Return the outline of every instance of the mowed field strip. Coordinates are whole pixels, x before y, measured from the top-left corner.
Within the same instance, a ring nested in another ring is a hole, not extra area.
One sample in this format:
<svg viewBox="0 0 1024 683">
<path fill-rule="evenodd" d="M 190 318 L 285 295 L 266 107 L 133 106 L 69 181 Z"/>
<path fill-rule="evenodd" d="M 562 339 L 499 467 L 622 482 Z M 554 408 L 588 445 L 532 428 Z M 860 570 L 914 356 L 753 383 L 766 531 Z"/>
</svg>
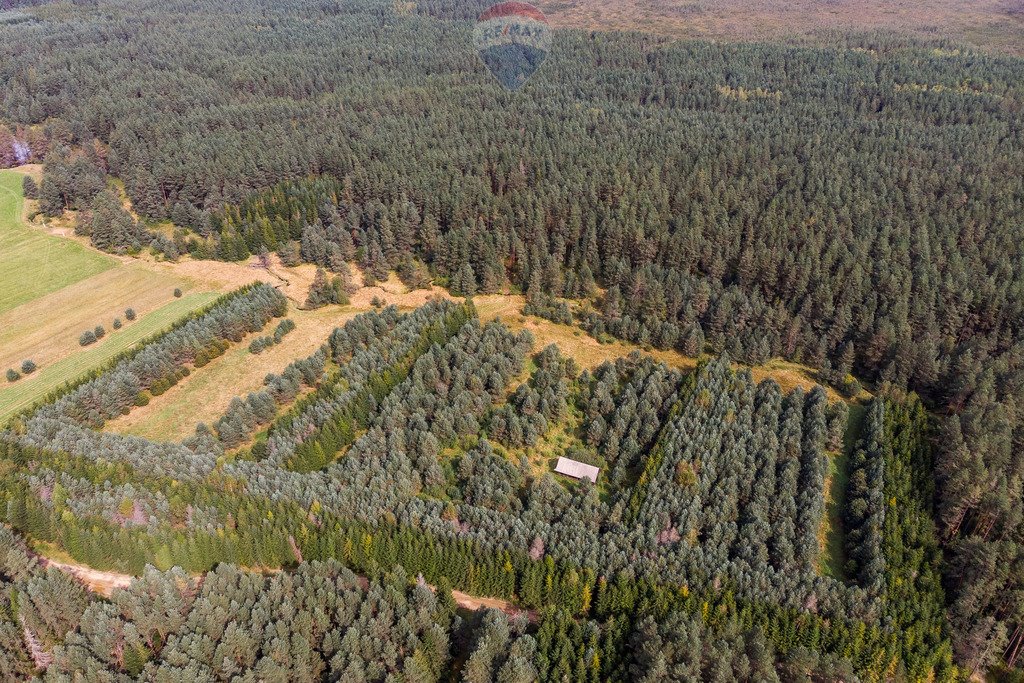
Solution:
<svg viewBox="0 0 1024 683">
<path fill-rule="evenodd" d="M 67 382 L 75 380 L 146 338 L 163 330 L 193 310 L 209 303 L 219 296 L 219 292 L 201 292 L 187 295 L 179 299 L 172 299 L 170 303 L 114 333 L 108 329 L 108 335 L 96 344 L 64 357 L 52 365 L 46 366 L 15 383 L 0 386 L 0 423 L 29 406 L 43 396 Z"/>
<path fill-rule="evenodd" d="M 50 236 L 25 224 L 22 219 L 24 203 L 22 190 L 23 174 L 6 170 L 0 172 L 0 314 L 114 267 L 118 264 L 116 259 L 91 250 L 73 241 Z"/>
<path fill-rule="evenodd" d="M 294 305 L 294 300 L 307 289 L 316 270 L 310 265 L 286 269 L 275 261 L 272 269 L 287 279 L 288 285 L 280 285 L 293 301 L 286 316 L 296 322 L 296 328 L 285 337 L 281 343 L 253 356 L 248 350 L 249 342 L 256 337 L 271 334 L 278 321 L 272 321 L 261 333 L 250 335 L 238 344 L 233 344 L 224 355 L 197 369 L 163 394 L 152 398 L 147 406 L 134 408 L 129 414 L 108 422 L 104 430 L 162 441 L 178 441 L 191 435 L 199 422 L 211 424 L 223 415 L 231 400 L 262 388 L 266 374 L 281 372 L 292 362 L 310 355 L 327 340 L 332 331 L 360 313 L 374 310 L 373 299 L 385 305 L 395 305 L 406 312 L 424 305 L 433 296 L 449 296 L 441 289 L 408 291 L 395 275 L 378 286 L 361 288 L 352 295 L 350 305 L 325 307 L 317 310 L 301 310 Z M 247 264 L 220 263 L 211 273 L 226 283 L 239 283 L 252 274 L 265 278 L 268 271 L 250 268 Z M 182 267 L 192 270 L 204 262 L 182 262 Z M 353 268 L 357 282 L 361 280 L 359 269 Z"/>
<path fill-rule="evenodd" d="M 27 224 L 23 218 L 25 206 L 22 189 L 23 172 L 0 171 L 0 372 L 20 368 L 22 361 L 32 359 L 40 369 L 11 384 L 0 376 L 0 423 L 67 382 L 72 381 L 146 338 L 166 328 L 196 308 L 204 306 L 226 290 L 172 271 L 159 269 L 149 262 L 106 255 L 77 240 L 50 235 L 44 228 Z M 77 340 L 82 332 L 102 324 L 107 334 L 100 342 L 82 349 Z M 138 320 L 129 323 L 123 315 L 126 308 L 134 308 Z M 120 317 L 125 326 L 120 330 L 113 330 L 113 320 Z M 185 293 L 179 300 L 174 297 L 176 287 Z"/>
<path fill-rule="evenodd" d="M 0 315 L 0 370 L 19 366 L 22 360 L 30 357 L 42 368 L 80 351 L 78 339 L 82 331 L 102 325 L 109 334 L 120 335 L 123 331 L 113 331 L 113 320 L 118 317 L 128 328 L 135 324 L 125 319 L 124 311 L 131 307 L 140 318 L 169 304 L 173 299 L 174 288 L 179 288 L 187 294 L 195 287 L 189 281 L 169 275 L 155 273 L 136 264 L 118 264 L 116 267 L 24 304 Z"/>
<path fill-rule="evenodd" d="M 108 422 L 104 430 L 134 435 L 160 441 L 178 441 L 191 435 L 199 422 L 211 424 L 223 414 L 232 399 L 262 388 L 267 373 L 280 373 L 293 361 L 310 355 L 327 340 L 332 330 L 361 312 L 353 307 L 329 306 L 315 311 L 291 310 L 286 315 L 296 323 L 296 328 L 284 337 L 281 343 L 255 355 L 249 353 L 248 344 L 252 339 L 272 332 L 278 321 L 272 321 L 263 332 L 246 337 L 241 343 L 232 345 L 225 354 L 201 368 L 193 369 L 190 375 L 160 396 L 153 397 L 147 406 L 134 408 L 129 414 Z"/>
</svg>

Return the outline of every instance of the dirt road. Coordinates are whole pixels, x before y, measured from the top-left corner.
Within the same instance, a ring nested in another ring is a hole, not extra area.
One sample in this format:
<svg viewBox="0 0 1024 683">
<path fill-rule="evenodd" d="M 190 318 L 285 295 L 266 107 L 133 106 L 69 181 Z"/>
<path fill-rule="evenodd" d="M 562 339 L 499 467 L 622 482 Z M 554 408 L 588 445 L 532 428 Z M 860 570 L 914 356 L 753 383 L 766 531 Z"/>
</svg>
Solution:
<svg viewBox="0 0 1024 683">
<path fill-rule="evenodd" d="M 92 591 L 109 598 L 115 589 L 127 587 L 135 577 L 129 575 L 97 570 L 83 565 L 63 563 L 39 556 L 41 563 L 45 566 L 52 566 L 72 575 Z"/>
<path fill-rule="evenodd" d="M 82 564 L 59 562 L 42 556 L 38 556 L 41 563 L 45 566 L 52 566 L 68 573 L 76 578 L 90 590 L 107 598 L 111 597 L 115 589 L 128 587 L 135 577 L 121 573 L 97 570 Z M 536 621 L 537 617 L 536 613 L 515 607 L 508 601 L 495 598 L 473 596 L 453 589 L 452 594 L 458 606 L 473 611 L 483 608 L 498 609 L 513 617 L 525 613 L 531 621 Z"/>
</svg>

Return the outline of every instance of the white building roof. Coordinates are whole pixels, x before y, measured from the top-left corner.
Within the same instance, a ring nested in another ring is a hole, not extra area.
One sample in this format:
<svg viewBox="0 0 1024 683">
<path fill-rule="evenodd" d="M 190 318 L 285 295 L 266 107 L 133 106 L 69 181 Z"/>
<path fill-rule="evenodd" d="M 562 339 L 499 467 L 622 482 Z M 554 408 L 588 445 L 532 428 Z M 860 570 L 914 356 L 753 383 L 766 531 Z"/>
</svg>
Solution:
<svg viewBox="0 0 1024 683">
<path fill-rule="evenodd" d="M 596 484 L 600 469 L 597 467 L 563 457 L 559 457 L 555 468 L 555 472 L 577 479 L 588 479 Z"/>
</svg>

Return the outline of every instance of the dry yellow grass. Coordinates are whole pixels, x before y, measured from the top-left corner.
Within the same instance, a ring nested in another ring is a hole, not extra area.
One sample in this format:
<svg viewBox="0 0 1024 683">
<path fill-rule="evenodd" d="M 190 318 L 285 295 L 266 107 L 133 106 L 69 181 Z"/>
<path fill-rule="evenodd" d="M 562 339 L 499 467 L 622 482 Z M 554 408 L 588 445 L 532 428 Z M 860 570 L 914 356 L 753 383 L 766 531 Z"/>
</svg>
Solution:
<svg viewBox="0 0 1024 683">
<path fill-rule="evenodd" d="M 0 314 L 0 368 L 18 366 L 25 358 L 31 358 L 40 366 L 46 366 L 80 350 L 78 339 L 81 332 L 101 324 L 109 333 L 113 333 L 112 321 L 119 317 L 125 323 L 124 310 L 132 307 L 140 318 L 171 302 L 175 287 L 187 292 L 197 289 L 194 283 L 171 274 L 157 274 L 137 265 L 125 265 L 113 268 Z"/>
<path fill-rule="evenodd" d="M 537 0 L 537 4 L 554 26 L 606 30 L 636 30 L 671 37 L 729 40 L 794 40 L 826 43 L 828 32 L 856 32 L 891 31 L 926 39 L 944 37 L 987 51 L 1024 55 L 1024 3 L 1019 0 L 825 0 L 618 0 Z"/>
<path fill-rule="evenodd" d="M 51 364 L 43 365 L 35 372 L 14 383 L 0 383 L 0 424 L 18 412 L 27 408 L 45 395 L 67 383 L 80 379 L 88 370 L 104 365 L 119 354 L 132 348 L 144 340 L 162 332 L 189 313 L 210 303 L 219 296 L 214 292 L 196 292 L 175 299 L 115 333 L 109 333 L 99 342 L 62 357 Z"/>
<path fill-rule="evenodd" d="M 675 352 L 654 350 L 650 352 L 643 351 L 637 346 L 624 342 L 601 343 L 576 326 L 558 324 L 536 316 L 524 316 L 521 311 L 525 302 L 521 295 L 489 295 L 474 298 L 474 302 L 482 320 L 486 321 L 498 319 L 513 330 L 527 330 L 535 337 L 535 349 L 539 350 L 554 343 L 567 355 L 575 359 L 581 368 L 593 368 L 604 362 L 628 355 L 635 350 L 639 350 L 671 366 L 686 369 L 693 369 L 696 365 L 696 360 Z"/>
<path fill-rule="evenodd" d="M 263 332 L 250 336 L 204 367 L 193 370 L 191 375 L 163 394 L 153 398 L 147 406 L 135 408 L 127 415 L 107 423 L 105 430 L 135 435 L 163 441 L 176 441 L 193 434 L 195 425 L 200 422 L 212 423 L 223 414 L 232 398 L 260 389 L 267 374 L 281 372 L 291 361 L 309 356 L 326 340 L 330 332 L 361 311 L 352 307 L 329 306 L 315 311 L 290 310 L 287 315 L 296 323 L 296 328 L 286 336 L 281 343 L 255 356 L 248 351 L 248 343 L 254 338 L 272 330 L 273 323 Z"/>
<path fill-rule="evenodd" d="M 251 282 L 245 277 L 256 274 L 257 279 L 281 285 L 293 302 L 287 315 L 296 323 L 296 328 L 284 338 L 282 343 L 254 356 L 247 349 L 252 338 L 268 333 L 272 327 L 231 347 L 225 355 L 196 370 L 177 385 L 158 397 L 154 397 L 147 406 L 135 408 L 127 415 L 107 423 L 106 430 L 161 440 L 179 440 L 191 434 L 198 422 L 212 423 L 223 414 L 231 399 L 259 389 L 268 373 L 281 371 L 292 361 L 309 355 L 326 340 L 331 331 L 359 313 L 373 310 L 372 302 L 375 298 L 385 305 L 395 305 L 406 311 L 424 305 L 432 296 L 448 296 L 440 289 L 410 291 L 394 276 L 374 287 L 362 287 L 352 295 L 350 306 L 330 306 L 314 311 L 302 310 L 295 305 L 300 291 L 303 299 L 315 272 L 314 267 L 284 268 L 275 260 L 270 272 L 243 264 L 185 261 L 179 263 L 154 263 L 149 265 L 170 273 L 205 279 L 208 285 L 230 288 Z M 357 283 L 362 277 L 356 269 Z"/>
<path fill-rule="evenodd" d="M 541 318 L 521 315 L 524 300 L 523 296 L 491 295 L 473 299 L 482 320 L 499 319 L 513 329 L 527 329 L 535 336 L 537 350 L 554 343 L 567 355 L 575 359 L 582 368 L 592 368 L 606 361 L 611 361 L 638 351 L 670 366 L 684 370 L 693 370 L 699 360 L 674 351 L 645 350 L 636 345 L 620 341 L 601 343 L 577 327 L 557 324 Z M 818 384 L 811 369 L 801 365 L 774 358 L 766 364 L 750 368 L 753 378 L 758 382 L 768 379 L 775 380 L 786 393 L 798 387 L 808 391 Z M 841 396 L 831 388 L 825 388 L 831 401 L 843 400 Z M 734 364 L 736 369 L 748 366 Z"/>
<path fill-rule="evenodd" d="M 43 172 L 43 164 L 24 164 L 11 170 L 16 172 L 31 176 L 37 183 L 41 181 Z"/>
<path fill-rule="evenodd" d="M 295 305 L 300 305 L 304 302 L 316 270 L 314 266 L 304 265 L 293 268 L 287 268 L 282 265 L 276 255 L 271 256 L 271 264 L 268 270 L 259 266 L 255 257 L 243 262 L 227 262 L 196 260 L 186 256 L 177 262 L 158 261 L 147 255 L 138 259 L 154 272 L 171 274 L 191 279 L 211 289 L 222 291 L 229 291 L 256 281 L 265 282 L 279 288 Z"/>
<path fill-rule="evenodd" d="M 227 291 L 256 280 L 272 283 L 286 293 L 293 305 L 290 314 L 298 326 L 282 344 L 253 358 L 247 351 L 248 340 L 232 348 L 225 356 L 199 370 L 148 405 L 108 424 L 108 430 L 166 440 L 188 436 L 198 421 L 211 422 L 221 415 L 232 398 L 260 388 L 265 374 L 282 370 L 291 361 L 311 353 L 327 336 L 332 329 L 358 313 L 372 310 L 374 301 L 408 310 L 422 306 L 433 297 L 452 297 L 440 287 L 410 291 L 395 276 L 372 287 L 359 287 L 346 307 L 330 307 L 313 312 L 299 310 L 316 270 L 308 265 L 286 269 L 274 256 L 269 269 L 256 267 L 256 258 L 238 264 L 185 259 L 176 263 L 162 262 L 146 257 L 129 260 L 142 271 L 189 281 L 204 289 Z M 536 351 L 553 343 L 585 369 L 639 351 L 670 366 L 685 370 L 695 369 L 698 360 L 673 351 L 647 350 L 625 342 L 601 343 L 577 327 L 555 323 L 521 313 L 525 299 L 520 295 L 485 295 L 473 299 L 483 322 L 499 318 L 512 329 L 527 329 L 534 335 Z M 777 360 L 751 370 L 757 382 L 771 377 L 787 392 L 798 386 L 810 390 L 816 383 L 810 370 L 800 365 Z M 362 282 L 362 274 L 354 268 L 355 282 Z M 830 400 L 842 400 L 834 391 L 829 390 Z"/>
</svg>

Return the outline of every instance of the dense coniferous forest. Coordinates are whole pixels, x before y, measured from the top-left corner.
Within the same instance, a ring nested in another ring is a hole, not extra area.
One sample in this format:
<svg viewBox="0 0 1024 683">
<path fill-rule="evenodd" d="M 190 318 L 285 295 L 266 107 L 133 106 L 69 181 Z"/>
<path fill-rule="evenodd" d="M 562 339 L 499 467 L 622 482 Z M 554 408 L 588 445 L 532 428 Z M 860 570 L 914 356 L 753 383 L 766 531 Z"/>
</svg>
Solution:
<svg viewBox="0 0 1024 683">
<path fill-rule="evenodd" d="M 380 580 L 394 567 L 535 608 L 552 602 L 580 621 L 545 613 L 539 627 L 490 620 L 473 629 L 466 676 L 583 677 L 592 638 L 600 644 L 599 677 L 768 678 L 816 667 L 848 667 L 864 677 L 965 675 L 1024 660 L 1024 337 L 1022 223 L 1024 201 L 1024 62 L 887 36 L 856 36 L 832 48 L 681 42 L 640 34 L 557 31 L 549 61 L 514 95 L 495 84 L 471 48 L 470 23 L 489 2 L 350 3 L 328 0 L 104 1 L 45 5 L 30 22 L 0 25 L 0 164 L 45 161 L 37 196 L 45 215 L 79 209 L 78 231 L 104 250 L 238 260 L 269 250 L 324 268 L 314 305 L 342 301 L 351 261 L 373 281 L 395 270 L 409 283 L 433 279 L 458 294 L 525 292 L 528 312 L 653 347 L 727 354 L 686 376 L 636 357 L 586 372 L 499 325 L 479 325 L 471 306 L 434 302 L 414 313 L 383 312 L 358 318 L 179 445 L 97 432 L 105 421 L 159 394 L 239 340 L 284 314 L 284 298 L 264 286 L 248 289 L 18 419 L 5 437 L 5 520 L 30 538 L 55 541 L 79 560 L 138 573 L 147 562 L 205 572 L 218 562 L 279 567 L 303 557 L 335 561 Z M 822 576 L 817 532 L 825 507 L 826 452 L 839 449 L 844 419 L 819 390 L 787 394 L 731 369 L 727 358 L 754 363 L 778 356 L 809 363 L 831 384 L 852 389 L 858 376 L 878 391 L 850 456 L 843 577 Z M 565 455 L 603 467 L 599 487 L 540 477 L 529 456 L 554 427 L 573 432 Z M 639 645 L 687 633 L 687 643 L 716 641 L 714 656 Z M 67 616 L 31 636 L 54 644 L 79 622 Z M 106 188 L 108 175 L 122 179 L 139 224 Z M 163 238 L 146 225 L 163 219 L 185 229 Z"/>
<path fill-rule="evenodd" d="M 103 416 L 153 389 L 167 371 L 193 366 L 180 349 L 205 350 L 211 329 L 228 335 L 238 319 L 269 326 L 281 294 L 263 284 L 240 290 L 89 379 L 18 418 L 0 440 L 2 520 L 35 543 L 51 543 L 85 565 L 144 576 L 109 602 L 86 596 L 66 607 L 74 612 L 37 647 L 37 628 L 21 621 L 21 602 L 6 611 L 22 629 L 21 654 L 8 665 L 46 668 L 50 675 L 104 669 L 156 681 L 187 675 L 219 679 L 241 672 L 304 671 L 313 679 L 350 669 L 355 680 L 380 680 L 413 666 L 409 680 L 435 680 L 450 667 L 466 680 L 693 680 L 791 680 L 899 676 L 914 680 L 955 678 L 929 490 L 915 488 L 930 477 L 929 419 L 920 404 L 872 403 L 858 450 L 882 459 L 882 476 L 864 479 L 865 497 L 913 500 L 913 507 L 887 512 L 872 551 L 886 567 L 883 586 L 865 571 L 844 581 L 819 571 L 828 453 L 842 440 L 846 405 L 831 403 L 821 388 L 784 394 L 772 380 L 755 385 L 748 371 L 734 371 L 726 357 L 712 358 L 686 376 L 638 354 L 582 372 L 554 346 L 532 352 L 533 339 L 495 322 L 481 325 L 471 304 L 438 300 L 407 314 L 391 308 L 358 316 L 333 332 L 313 355 L 267 377 L 265 389 L 233 402 L 212 431 L 204 425 L 179 445 L 99 432 Z M 602 467 L 599 485 L 551 476 L 538 449 L 555 429 L 570 437 L 563 453 Z M 509 601 L 531 611 L 510 621 L 500 614 L 451 614 L 445 587 Z M 176 603 L 174 619 L 157 629 L 136 625 L 149 607 L 124 605 L 162 595 L 160 619 L 169 619 L 166 599 Z M 258 619 L 278 610 L 314 613 L 272 637 Z M 390 601 L 386 623 L 361 623 L 359 601 L 378 602 L 376 581 Z M 235 591 L 252 616 L 204 616 Z M 323 585 L 333 585 L 346 610 L 311 604 Z M 130 387 L 118 404 L 94 405 L 115 386 Z M 239 572 L 237 566 L 287 570 L 268 579 Z M 440 586 L 438 608 L 424 585 Z M 380 634 L 372 644 L 361 641 L 366 628 Z M 194 588 L 190 572 L 211 572 Z"/>
</svg>

